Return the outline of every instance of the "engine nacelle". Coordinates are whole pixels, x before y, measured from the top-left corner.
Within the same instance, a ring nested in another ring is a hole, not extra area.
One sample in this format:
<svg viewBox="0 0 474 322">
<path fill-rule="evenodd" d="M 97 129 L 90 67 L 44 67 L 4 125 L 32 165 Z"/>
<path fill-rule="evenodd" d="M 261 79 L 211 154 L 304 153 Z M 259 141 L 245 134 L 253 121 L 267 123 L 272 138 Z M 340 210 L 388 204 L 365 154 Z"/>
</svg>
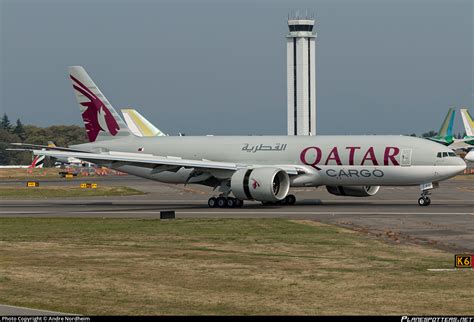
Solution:
<svg viewBox="0 0 474 322">
<path fill-rule="evenodd" d="M 465 160 L 470 162 L 474 162 L 474 150 L 472 150 L 466 154 L 465 159 Z"/>
<path fill-rule="evenodd" d="M 260 167 L 262 168 L 248 169 L 242 169 L 235 172 L 231 178 L 231 188 L 234 195 L 238 198 L 244 200 L 254 200 L 270 202 L 276 202 L 285 198 L 288 193 L 290 185 L 289 175 L 283 170 L 271 167 Z"/>
<path fill-rule="evenodd" d="M 380 188 L 380 186 L 326 186 L 328 192 L 334 195 L 341 196 L 364 197 L 372 196 L 376 194 Z"/>
</svg>

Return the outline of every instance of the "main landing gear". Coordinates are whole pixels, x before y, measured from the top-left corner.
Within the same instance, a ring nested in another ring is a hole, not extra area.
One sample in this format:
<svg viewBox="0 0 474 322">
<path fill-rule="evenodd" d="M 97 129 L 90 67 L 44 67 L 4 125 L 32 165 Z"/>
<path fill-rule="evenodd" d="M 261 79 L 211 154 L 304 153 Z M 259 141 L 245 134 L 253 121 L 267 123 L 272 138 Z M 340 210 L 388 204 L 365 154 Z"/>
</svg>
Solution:
<svg viewBox="0 0 474 322">
<path fill-rule="evenodd" d="M 263 205 L 268 206 L 279 206 L 294 205 L 296 201 L 296 197 L 294 195 L 290 194 L 283 199 L 277 202 L 262 202 Z"/>
<path fill-rule="evenodd" d="M 244 201 L 240 199 L 230 197 L 226 197 L 222 195 L 218 197 L 213 197 L 209 198 L 208 203 L 209 208 L 238 208 L 243 207 Z M 283 200 L 276 202 L 262 202 L 263 205 L 268 206 L 277 206 L 294 205 L 296 201 L 296 197 L 290 194 L 286 196 Z"/>
<path fill-rule="evenodd" d="M 208 202 L 208 206 L 211 208 L 217 208 L 215 207 L 224 208 L 235 208 L 242 207 L 244 202 L 241 200 L 236 198 L 220 196 L 219 198 L 213 197 L 209 198 Z"/>
</svg>

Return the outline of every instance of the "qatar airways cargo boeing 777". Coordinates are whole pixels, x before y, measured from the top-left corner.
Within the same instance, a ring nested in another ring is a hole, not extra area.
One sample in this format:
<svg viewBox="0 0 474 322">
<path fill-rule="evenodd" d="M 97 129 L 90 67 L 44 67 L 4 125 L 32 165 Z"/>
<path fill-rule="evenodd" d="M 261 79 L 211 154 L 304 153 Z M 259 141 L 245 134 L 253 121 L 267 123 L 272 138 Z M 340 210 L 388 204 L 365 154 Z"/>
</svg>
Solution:
<svg viewBox="0 0 474 322">
<path fill-rule="evenodd" d="M 430 205 L 429 191 L 441 181 L 455 176 L 466 168 L 465 162 L 454 154 L 452 150 L 438 143 L 418 138 L 403 136 L 206 136 L 199 137 L 187 136 L 176 137 L 170 136 L 140 137 L 133 135 L 119 115 L 81 66 L 69 67 L 71 79 L 90 143 L 75 145 L 67 148 L 36 146 L 30 145 L 35 154 L 59 158 L 70 157 L 104 166 L 147 179 L 176 184 L 198 184 L 219 188 L 220 196 L 208 199 L 209 207 L 241 207 L 244 200 L 255 200 L 267 204 L 295 204 L 295 196 L 289 194 L 290 187 L 311 187 L 326 186 L 328 192 L 336 195 L 362 197 L 375 195 L 381 186 L 398 186 L 421 185 L 421 196 L 418 201 L 420 206 Z"/>
</svg>

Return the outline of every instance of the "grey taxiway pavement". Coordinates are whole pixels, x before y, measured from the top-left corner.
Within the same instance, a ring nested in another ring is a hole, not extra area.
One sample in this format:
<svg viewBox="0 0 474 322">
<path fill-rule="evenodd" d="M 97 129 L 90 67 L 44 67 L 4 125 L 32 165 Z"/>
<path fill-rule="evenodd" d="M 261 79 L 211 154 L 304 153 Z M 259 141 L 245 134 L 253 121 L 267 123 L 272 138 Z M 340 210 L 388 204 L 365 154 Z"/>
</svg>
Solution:
<svg viewBox="0 0 474 322">
<path fill-rule="evenodd" d="M 36 316 L 53 316 L 70 315 L 64 313 L 49 311 L 34 309 L 22 307 L 6 305 L 0 305 L 0 316 Z"/>
<path fill-rule="evenodd" d="M 431 206 L 421 207 L 416 204 L 420 194 L 418 187 L 382 187 L 376 196 L 365 198 L 353 198 L 332 196 L 323 188 L 295 189 L 291 192 L 297 196 L 297 204 L 293 206 L 264 206 L 255 202 L 246 202 L 243 208 L 221 209 L 208 209 L 206 200 L 214 193 L 211 189 L 192 185 L 186 187 L 159 183 L 133 177 L 124 176 L 81 179 L 70 181 L 55 179 L 41 180 L 41 186 L 75 186 L 82 182 L 96 182 L 100 185 L 128 186 L 146 192 L 144 195 L 121 197 L 96 197 L 84 199 L 74 198 L 51 199 L 11 200 L 0 199 L 0 217 L 84 217 L 159 218 L 159 212 L 163 210 L 176 210 L 176 218 L 273 218 L 306 219 L 340 225 L 372 234 L 381 235 L 395 242 L 410 242 L 430 245 L 455 252 L 474 252 L 474 176 L 463 176 L 441 183 L 441 188 L 433 190 Z M 22 185 L 24 181 L 1 181 L 0 186 Z"/>
</svg>

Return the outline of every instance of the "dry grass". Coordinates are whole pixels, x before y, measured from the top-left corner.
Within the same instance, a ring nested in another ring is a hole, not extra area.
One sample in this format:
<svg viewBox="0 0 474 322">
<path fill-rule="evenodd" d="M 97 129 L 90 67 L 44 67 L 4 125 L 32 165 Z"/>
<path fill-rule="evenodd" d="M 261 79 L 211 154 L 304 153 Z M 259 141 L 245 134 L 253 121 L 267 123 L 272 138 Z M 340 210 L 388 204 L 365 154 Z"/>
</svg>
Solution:
<svg viewBox="0 0 474 322">
<path fill-rule="evenodd" d="M 20 168 L 15 169 L 0 169 L 0 179 L 29 179 L 52 178 L 60 178 L 59 173 L 60 169 L 56 168 L 38 168 L 32 169 Z"/>
<path fill-rule="evenodd" d="M 273 219 L 174 220 L 170 221 L 126 219 L 57 219 L 1 218 L 0 223 L 0 296 L 2 303 L 83 314 L 354 314 L 433 314 L 464 315 L 473 314 L 472 301 L 473 271 L 429 272 L 428 268 L 450 268 L 453 264 L 453 255 L 425 247 L 401 245 L 388 245 L 371 237 L 336 227 L 309 221 L 292 221 Z"/>
</svg>

